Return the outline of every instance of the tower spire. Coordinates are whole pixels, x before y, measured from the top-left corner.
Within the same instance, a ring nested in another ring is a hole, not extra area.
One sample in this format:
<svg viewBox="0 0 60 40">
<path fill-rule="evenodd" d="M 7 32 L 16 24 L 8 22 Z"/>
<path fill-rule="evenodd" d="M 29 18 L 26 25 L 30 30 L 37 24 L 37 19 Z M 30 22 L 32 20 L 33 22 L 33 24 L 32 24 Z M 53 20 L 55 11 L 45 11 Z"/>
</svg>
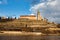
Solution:
<svg viewBox="0 0 60 40">
<path fill-rule="evenodd" d="M 38 9 L 37 14 L 37 20 L 41 20 L 42 18 L 40 14 L 40 11 Z"/>
</svg>

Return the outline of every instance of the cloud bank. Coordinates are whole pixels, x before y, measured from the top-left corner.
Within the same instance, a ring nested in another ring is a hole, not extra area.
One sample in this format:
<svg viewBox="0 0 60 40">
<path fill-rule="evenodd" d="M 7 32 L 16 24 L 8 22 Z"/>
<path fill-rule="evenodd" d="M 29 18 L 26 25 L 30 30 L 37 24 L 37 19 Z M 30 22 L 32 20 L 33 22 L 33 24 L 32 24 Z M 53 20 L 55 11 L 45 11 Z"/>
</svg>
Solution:
<svg viewBox="0 0 60 40">
<path fill-rule="evenodd" d="M 39 10 L 40 10 L 42 16 L 46 18 L 50 21 L 53 22 L 60 23 L 60 0 L 42 0 L 41 2 L 33 6 L 29 9 L 31 12 L 36 13 L 38 9 Z M 43 1 L 43 2 L 42 3 L 42 1 Z"/>
</svg>

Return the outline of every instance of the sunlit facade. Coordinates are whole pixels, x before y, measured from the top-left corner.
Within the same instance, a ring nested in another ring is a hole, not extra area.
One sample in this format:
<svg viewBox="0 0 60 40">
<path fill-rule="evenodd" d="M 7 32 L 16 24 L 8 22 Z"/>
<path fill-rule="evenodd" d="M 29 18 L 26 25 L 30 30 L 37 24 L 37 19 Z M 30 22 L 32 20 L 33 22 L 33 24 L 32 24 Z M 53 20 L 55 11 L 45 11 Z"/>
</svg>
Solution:
<svg viewBox="0 0 60 40">
<path fill-rule="evenodd" d="M 20 19 L 25 19 L 36 20 L 41 20 L 42 18 L 42 16 L 40 16 L 40 12 L 38 10 L 37 15 L 24 15 L 20 16 Z"/>
</svg>

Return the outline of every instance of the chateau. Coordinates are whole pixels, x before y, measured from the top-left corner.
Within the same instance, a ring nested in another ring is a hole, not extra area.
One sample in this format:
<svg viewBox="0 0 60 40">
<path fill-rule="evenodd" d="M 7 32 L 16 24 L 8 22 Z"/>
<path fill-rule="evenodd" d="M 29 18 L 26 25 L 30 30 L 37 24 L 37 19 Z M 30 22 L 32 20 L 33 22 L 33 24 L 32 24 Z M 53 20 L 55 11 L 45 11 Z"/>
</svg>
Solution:
<svg viewBox="0 0 60 40">
<path fill-rule="evenodd" d="M 20 16 L 20 19 L 24 19 L 35 20 L 42 20 L 42 16 L 41 16 L 39 11 L 38 10 L 37 15 L 24 15 Z"/>
<path fill-rule="evenodd" d="M 24 21 L 24 24 L 28 25 L 28 27 L 56 27 L 56 24 L 52 22 L 53 23 L 48 22 L 48 20 L 43 18 L 40 14 L 39 10 L 37 13 L 37 15 L 21 15 L 19 19 L 20 21 Z M 26 23 L 25 24 L 25 22 L 26 22 Z"/>
<path fill-rule="evenodd" d="M 18 18 L 20 19 L 15 19 L 9 18 L 11 19 L 7 18 L 9 19 L 4 19 L 2 20 L 4 21 L 0 20 L 0 26 L 6 27 L 4 26 L 12 27 L 10 26 L 17 27 L 26 27 L 27 24 L 27 27 L 56 27 L 56 24 L 52 22 L 48 22 L 48 20 L 47 19 L 43 19 L 42 15 L 41 17 L 39 10 L 37 13 L 37 15 L 22 15 Z"/>
</svg>

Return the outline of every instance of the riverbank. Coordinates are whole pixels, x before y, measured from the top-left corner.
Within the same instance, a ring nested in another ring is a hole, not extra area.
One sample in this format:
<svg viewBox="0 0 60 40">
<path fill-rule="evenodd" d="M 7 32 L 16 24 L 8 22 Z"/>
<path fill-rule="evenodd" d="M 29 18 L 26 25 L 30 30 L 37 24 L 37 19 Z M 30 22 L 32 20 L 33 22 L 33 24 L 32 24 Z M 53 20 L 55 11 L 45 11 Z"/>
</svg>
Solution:
<svg viewBox="0 0 60 40">
<path fill-rule="evenodd" d="M 34 32 L 27 32 L 21 31 L 23 32 L 19 31 L 1 31 L 0 36 L 2 35 L 7 36 L 7 35 L 12 36 L 24 35 L 42 35 L 42 33 L 38 32 L 40 33 L 36 32 L 38 33 Z"/>
<path fill-rule="evenodd" d="M 24 35 L 28 36 L 26 35 L 33 36 L 48 36 L 46 35 L 53 36 L 58 36 L 56 35 L 60 36 L 60 34 L 44 34 L 40 32 L 29 32 L 21 31 L 23 32 L 19 31 L 1 31 L 0 34 L 0 36 L 20 36 L 18 35 L 22 36 Z"/>
</svg>

